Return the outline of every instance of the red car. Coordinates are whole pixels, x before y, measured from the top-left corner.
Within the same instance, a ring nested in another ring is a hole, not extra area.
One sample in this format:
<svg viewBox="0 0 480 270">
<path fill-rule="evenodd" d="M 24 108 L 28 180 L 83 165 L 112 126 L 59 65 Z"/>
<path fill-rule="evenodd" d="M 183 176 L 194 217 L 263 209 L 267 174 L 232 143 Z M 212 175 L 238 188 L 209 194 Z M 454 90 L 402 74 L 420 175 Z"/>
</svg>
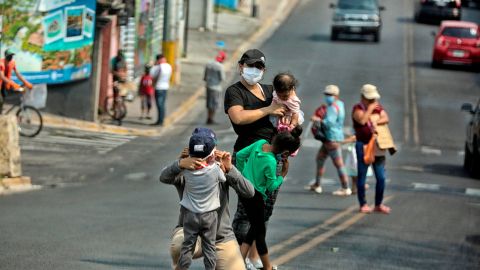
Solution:
<svg viewBox="0 0 480 270">
<path fill-rule="evenodd" d="M 480 39 L 479 26 L 475 23 L 463 21 L 443 21 L 440 26 L 440 31 L 435 36 L 435 41 L 432 60 L 432 67 L 437 67 L 443 64 L 456 64 L 476 66 L 480 65 Z"/>
</svg>

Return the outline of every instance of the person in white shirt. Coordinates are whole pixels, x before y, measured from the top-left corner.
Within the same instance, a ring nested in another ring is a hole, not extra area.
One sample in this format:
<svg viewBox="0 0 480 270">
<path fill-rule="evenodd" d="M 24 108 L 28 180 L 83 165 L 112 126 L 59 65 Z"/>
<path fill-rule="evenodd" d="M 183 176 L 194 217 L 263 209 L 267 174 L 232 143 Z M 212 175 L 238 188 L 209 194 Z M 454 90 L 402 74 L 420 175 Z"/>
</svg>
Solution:
<svg viewBox="0 0 480 270">
<path fill-rule="evenodd" d="M 153 80 L 153 84 L 155 89 L 155 98 L 157 109 L 158 114 L 157 121 L 152 125 L 163 125 L 165 114 L 166 108 L 165 104 L 167 96 L 167 92 L 170 87 L 170 81 L 172 74 L 172 69 L 171 65 L 167 62 L 165 57 L 161 54 L 156 56 L 156 61 L 150 72 L 150 74 Z"/>
</svg>

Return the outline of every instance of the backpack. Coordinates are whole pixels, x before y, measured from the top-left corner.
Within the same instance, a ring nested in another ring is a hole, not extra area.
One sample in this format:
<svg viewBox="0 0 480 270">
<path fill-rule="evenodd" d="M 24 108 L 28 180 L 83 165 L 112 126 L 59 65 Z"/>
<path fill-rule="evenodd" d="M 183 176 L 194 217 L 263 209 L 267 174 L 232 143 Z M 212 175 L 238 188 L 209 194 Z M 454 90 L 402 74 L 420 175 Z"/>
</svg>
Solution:
<svg viewBox="0 0 480 270">
<path fill-rule="evenodd" d="M 327 130 L 327 126 L 322 122 L 324 121 L 313 121 L 312 128 L 311 126 L 311 131 L 315 139 L 320 141 L 323 143 L 327 141 L 327 137 L 326 134 Z M 327 107 L 324 103 L 323 105 L 316 109 L 315 114 L 317 116 L 323 119 L 325 117 L 327 109 Z M 333 105 L 337 111 L 337 113 L 339 112 L 339 108 L 337 104 L 333 102 Z"/>
</svg>

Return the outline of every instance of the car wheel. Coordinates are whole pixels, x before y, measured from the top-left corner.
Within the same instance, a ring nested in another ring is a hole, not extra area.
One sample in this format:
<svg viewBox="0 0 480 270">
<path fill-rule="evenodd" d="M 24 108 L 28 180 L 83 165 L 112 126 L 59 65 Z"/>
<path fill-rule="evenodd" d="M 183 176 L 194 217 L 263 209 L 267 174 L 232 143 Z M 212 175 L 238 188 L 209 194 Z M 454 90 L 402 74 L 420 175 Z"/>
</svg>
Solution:
<svg viewBox="0 0 480 270">
<path fill-rule="evenodd" d="M 475 141 L 477 140 L 474 140 L 473 149 L 472 159 L 470 165 L 471 176 L 475 178 L 480 179 L 480 154 L 478 150 L 478 142 Z"/>
<path fill-rule="evenodd" d="M 338 31 L 336 31 L 332 29 L 331 31 L 331 35 L 330 37 L 332 41 L 338 40 Z"/>
<path fill-rule="evenodd" d="M 440 68 L 441 64 L 440 62 L 432 59 L 431 66 L 433 68 Z"/>
<path fill-rule="evenodd" d="M 472 157 L 472 153 L 469 151 L 467 143 L 465 143 L 464 158 L 464 162 L 463 167 L 466 172 L 470 174 L 471 172 Z"/>
<path fill-rule="evenodd" d="M 378 31 L 374 33 L 374 42 L 379 42 L 380 40 L 380 32 Z"/>
</svg>

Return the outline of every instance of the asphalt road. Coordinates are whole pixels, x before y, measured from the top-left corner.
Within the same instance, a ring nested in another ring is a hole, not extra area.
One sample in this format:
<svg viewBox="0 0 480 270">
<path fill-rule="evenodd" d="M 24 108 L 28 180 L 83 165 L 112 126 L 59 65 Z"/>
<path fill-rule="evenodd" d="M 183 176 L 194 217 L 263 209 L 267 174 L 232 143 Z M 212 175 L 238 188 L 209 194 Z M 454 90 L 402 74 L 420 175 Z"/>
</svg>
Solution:
<svg viewBox="0 0 480 270">
<path fill-rule="evenodd" d="M 329 1 L 302 1 L 292 15 L 261 48 L 267 56 L 268 70 L 265 81 L 269 81 L 278 71 L 291 71 L 300 81 L 299 93 L 304 111 L 309 115 L 321 102 L 323 86 L 332 83 L 339 85 L 348 111 L 358 99 L 360 85 L 370 82 L 378 86 L 382 95 L 382 103 L 390 114 L 392 131 L 399 147 L 399 153 L 388 159 L 387 204 L 393 208 L 390 215 L 358 215 L 356 197 L 338 198 L 329 194 L 339 186 L 332 165 L 328 165 L 324 183 L 324 194 L 318 195 L 303 190 L 303 186 L 314 177 L 314 156 L 320 144 L 309 137 L 305 139 L 299 155 L 293 159 L 287 180 L 282 187 L 269 228 L 267 238 L 272 256 L 282 269 L 479 269 L 480 263 L 480 182 L 467 177 L 462 170 L 464 134 L 467 117 L 459 111 L 462 102 L 475 102 L 480 95 L 480 74 L 457 68 L 434 70 L 429 67 L 433 39 L 430 32 L 438 26 L 417 24 L 412 21 L 412 1 L 381 1 L 387 7 L 383 15 L 384 24 L 381 43 L 355 39 L 330 42 L 329 37 L 331 10 L 327 8 Z M 50 130 L 36 141 L 22 141 L 24 168 L 37 184 L 44 185 L 39 191 L 0 197 L 0 269 L 169 269 L 168 240 L 178 214 L 178 198 L 173 188 L 159 183 L 158 178 L 162 167 L 174 160 L 187 140 L 192 129 L 205 123 L 204 100 L 200 100 L 189 116 L 173 127 L 160 138 L 101 137 L 91 133 Z M 225 116 L 218 113 L 219 125 L 214 126 L 220 139 L 220 148 L 231 150 L 235 137 Z M 466 9 L 463 18 L 480 22 L 480 11 Z M 370 180 L 369 202 L 373 201 L 374 180 Z M 191 269 L 202 269 L 200 260 Z M 230 205 L 233 211 L 236 205 L 233 199 Z M 111 138 L 116 144 L 106 146 Z"/>
</svg>

